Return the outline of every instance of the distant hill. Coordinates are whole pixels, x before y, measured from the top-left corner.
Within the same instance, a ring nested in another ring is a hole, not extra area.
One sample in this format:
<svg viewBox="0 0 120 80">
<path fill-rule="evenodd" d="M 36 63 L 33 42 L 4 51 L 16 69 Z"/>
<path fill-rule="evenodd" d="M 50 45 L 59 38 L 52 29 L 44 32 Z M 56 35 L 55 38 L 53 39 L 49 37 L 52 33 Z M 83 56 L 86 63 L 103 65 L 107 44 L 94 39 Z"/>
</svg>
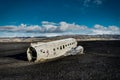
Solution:
<svg viewBox="0 0 120 80">
<path fill-rule="evenodd" d="M 43 41 L 47 41 L 56 40 L 68 38 L 74 38 L 78 40 L 78 41 L 82 40 L 80 41 L 86 40 L 84 41 L 89 40 L 120 40 L 120 35 L 64 35 L 62 36 L 48 37 L 16 37 L 10 38 L 12 37 L 4 38 L 0 38 L 0 42 L 32 42 Z"/>
</svg>

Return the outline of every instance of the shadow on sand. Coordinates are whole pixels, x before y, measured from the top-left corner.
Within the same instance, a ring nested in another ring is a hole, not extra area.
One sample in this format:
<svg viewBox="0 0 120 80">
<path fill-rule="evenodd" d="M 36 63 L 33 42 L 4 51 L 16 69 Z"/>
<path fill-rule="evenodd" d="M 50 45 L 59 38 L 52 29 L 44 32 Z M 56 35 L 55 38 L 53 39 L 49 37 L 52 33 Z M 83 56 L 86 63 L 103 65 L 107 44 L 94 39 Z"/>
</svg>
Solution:
<svg viewBox="0 0 120 80">
<path fill-rule="evenodd" d="M 27 54 L 25 53 L 19 53 L 21 54 L 9 55 L 4 57 L 6 57 L 13 58 L 18 60 L 27 61 Z"/>
</svg>

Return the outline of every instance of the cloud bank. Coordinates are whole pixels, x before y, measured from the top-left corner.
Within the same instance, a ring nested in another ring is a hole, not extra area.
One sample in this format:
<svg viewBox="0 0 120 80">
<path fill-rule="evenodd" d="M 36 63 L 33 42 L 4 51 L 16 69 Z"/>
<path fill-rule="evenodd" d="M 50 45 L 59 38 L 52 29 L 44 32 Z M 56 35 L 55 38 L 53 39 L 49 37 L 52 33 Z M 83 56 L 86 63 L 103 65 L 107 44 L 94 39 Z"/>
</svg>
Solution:
<svg viewBox="0 0 120 80">
<path fill-rule="evenodd" d="M 120 28 L 117 26 L 111 25 L 113 26 L 107 26 L 107 27 L 97 24 L 95 24 L 92 28 L 88 28 L 90 27 L 84 25 L 80 25 L 73 23 L 72 24 L 70 23 L 64 22 L 64 21 L 57 23 L 45 21 L 44 22 L 43 20 L 42 25 L 30 25 L 22 24 L 18 26 L 12 25 L 4 26 L 0 26 L 0 37 L 29 37 L 42 36 L 46 36 L 48 37 L 52 36 L 67 35 L 81 34 L 82 35 L 95 35 L 110 34 L 114 35 L 116 34 L 120 34 Z"/>
</svg>

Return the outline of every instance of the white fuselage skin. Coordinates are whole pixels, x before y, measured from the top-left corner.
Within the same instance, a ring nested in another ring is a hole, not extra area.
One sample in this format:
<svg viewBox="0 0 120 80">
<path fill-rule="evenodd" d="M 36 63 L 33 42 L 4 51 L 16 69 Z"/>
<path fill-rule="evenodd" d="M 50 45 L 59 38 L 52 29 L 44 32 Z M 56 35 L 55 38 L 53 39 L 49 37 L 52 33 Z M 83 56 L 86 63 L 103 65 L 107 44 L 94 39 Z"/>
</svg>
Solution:
<svg viewBox="0 0 120 80">
<path fill-rule="evenodd" d="M 65 39 L 53 41 L 44 43 L 36 42 L 38 43 L 31 43 L 31 47 L 35 49 L 36 53 L 36 61 L 35 59 L 36 62 L 42 59 L 49 59 L 56 58 L 62 56 L 64 56 L 67 51 L 71 51 L 70 50 L 75 48 L 76 46 L 77 48 L 77 43 L 76 39 L 72 38 L 67 38 L 69 39 Z M 32 59 L 30 48 L 28 48 L 27 53 L 28 60 L 31 61 Z"/>
</svg>

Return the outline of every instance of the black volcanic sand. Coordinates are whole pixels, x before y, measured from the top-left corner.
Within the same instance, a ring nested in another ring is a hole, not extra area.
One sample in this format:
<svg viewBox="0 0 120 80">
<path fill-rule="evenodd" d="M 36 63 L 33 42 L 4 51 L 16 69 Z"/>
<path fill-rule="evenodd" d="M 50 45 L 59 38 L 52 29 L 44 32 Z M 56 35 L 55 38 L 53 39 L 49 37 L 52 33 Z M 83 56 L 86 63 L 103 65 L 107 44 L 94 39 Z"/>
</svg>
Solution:
<svg viewBox="0 0 120 80">
<path fill-rule="evenodd" d="M 75 56 L 71 56 L 59 59 L 54 61 L 43 63 L 39 63 L 27 62 L 26 59 L 26 54 L 24 53 L 12 54 L 11 56 L 8 52 L 8 55 L 1 56 L 0 59 L 0 80 L 120 80 L 120 41 L 82 41 L 77 45 L 81 45 L 84 47 L 85 51 L 84 50 L 85 54 L 83 55 Z"/>
</svg>

